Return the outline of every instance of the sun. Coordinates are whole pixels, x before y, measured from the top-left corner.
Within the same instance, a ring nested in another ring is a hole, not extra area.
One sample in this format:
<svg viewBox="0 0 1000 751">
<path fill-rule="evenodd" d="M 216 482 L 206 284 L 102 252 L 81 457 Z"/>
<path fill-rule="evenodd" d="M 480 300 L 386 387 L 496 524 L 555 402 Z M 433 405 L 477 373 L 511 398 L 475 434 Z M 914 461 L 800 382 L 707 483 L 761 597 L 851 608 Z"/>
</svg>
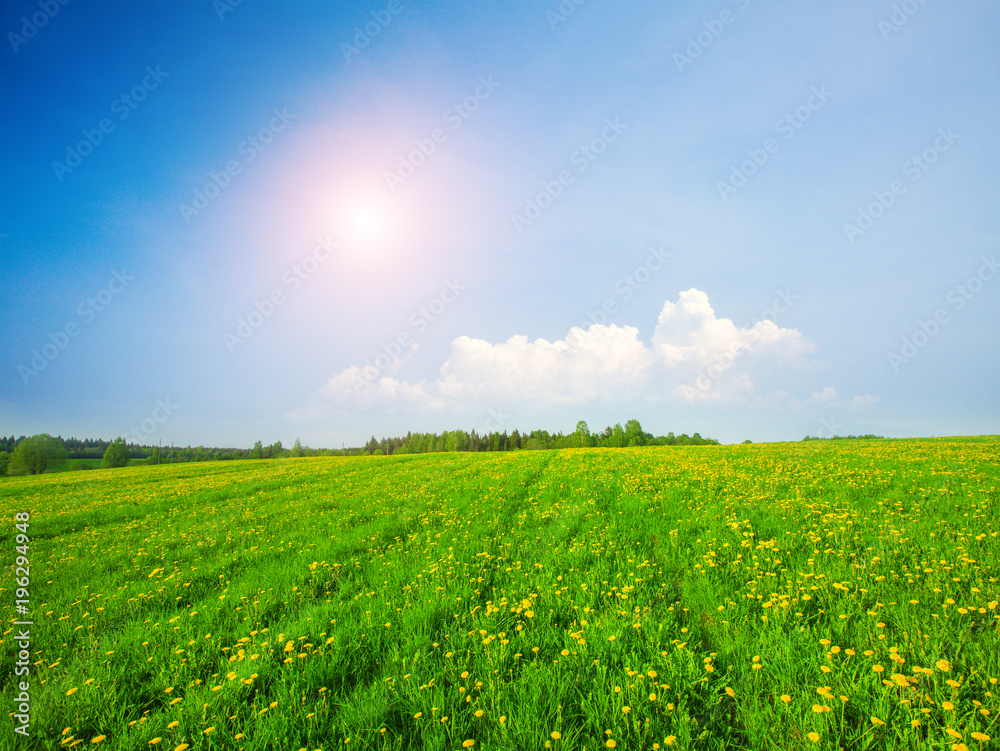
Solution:
<svg viewBox="0 0 1000 751">
<path fill-rule="evenodd" d="M 351 233 L 361 238 L 375 239 L 380 233 L 380 230 L 383 224 L 383 220 L 378 210 L 372 207 L 364 207 L 356 210 L 351 219 Z"/>
<path fill-rule="evenodd" d="M 383 250 L 392 243 L 393 227 L 388 208 L 373 201 L 347 204 L 343 207 L 338 225 L 339 233 L 347 248 L 364 253 Z"/>
</svg>

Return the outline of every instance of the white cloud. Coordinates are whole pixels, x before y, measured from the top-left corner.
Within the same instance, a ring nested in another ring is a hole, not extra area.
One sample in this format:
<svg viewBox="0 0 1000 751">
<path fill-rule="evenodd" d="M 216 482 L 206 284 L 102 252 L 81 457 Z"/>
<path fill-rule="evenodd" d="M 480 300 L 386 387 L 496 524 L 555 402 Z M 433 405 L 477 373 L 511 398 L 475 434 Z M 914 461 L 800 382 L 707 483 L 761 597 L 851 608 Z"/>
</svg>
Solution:
<svg viewBox="0 0 1000 751">
<path fill-rule="evenodd" d="M 440 369 L 440 378 L 413 383 L 397 378 L 406 361 L 397 359 L 382 373 L 370 378 L 356 365 L 335 374 L 319 392 L 327 406 L 364 411 L 434 410 L 488 403 L 535 403 L 547 405 L 573 405 L 610 400 L 658 401 L 665 398 L 714 403 L 777 404 L 789 401 L 781 385 L 792 372 L 805 370 L 815 346 L 796 329 L 782 328 L 767 320 L 739 328 L 729 319 L 717 317 L 704 292 L 692 288 L 679 294 L 677 303 L 665 302 L 649 344 L 640 340 L 637 327 L 594 324 L 585 329 L 573 327 L 562 340 L 550 341 L 517 335 L 497 344 L 463 335 L 452 341 L 450 355 Z M 832 386 L 814 392 L 807 402 L 828 403 L 837 396 Z"/>
<path fill-rule="evenodd" d="M 859 409 L 868 407 L 879 401 L 880 397 L 869 394 L 866 394 L 862 396 L 856 395 L 852 397 L 852 407 Z"/>
</svg>

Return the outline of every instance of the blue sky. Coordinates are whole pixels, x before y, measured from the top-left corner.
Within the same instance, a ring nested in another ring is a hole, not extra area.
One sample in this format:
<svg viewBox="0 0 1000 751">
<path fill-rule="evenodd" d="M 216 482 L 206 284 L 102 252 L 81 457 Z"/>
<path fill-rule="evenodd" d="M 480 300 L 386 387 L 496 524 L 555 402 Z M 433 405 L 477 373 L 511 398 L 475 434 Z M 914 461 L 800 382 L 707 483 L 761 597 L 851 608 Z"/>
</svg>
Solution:
<svg viewBox="0 0 1000 751">
<path fill-rule="evenodd" d="M 249 447 L 256 439 L 321 446 L 358 445 L 369 437 L 448 429 L 569 430 L 582 418 L 594 429 L 636 417 L 650 433 L 698 432 L 727 442 L 799 439 L 806 434 L 961 435 L 999 432 L 1000 384 L 1000 181 L 1000 7 L 990 2 L 759 3 L 753 0 L 674 3 L 581 1 L 513 3 L 488 8 L 441 2 L 204 1 L 67 3 L 16 0 L 3 4 L 0 91 L 0 307 L 5 323 L 0 357 L 0 432 Z"/>
</svg>

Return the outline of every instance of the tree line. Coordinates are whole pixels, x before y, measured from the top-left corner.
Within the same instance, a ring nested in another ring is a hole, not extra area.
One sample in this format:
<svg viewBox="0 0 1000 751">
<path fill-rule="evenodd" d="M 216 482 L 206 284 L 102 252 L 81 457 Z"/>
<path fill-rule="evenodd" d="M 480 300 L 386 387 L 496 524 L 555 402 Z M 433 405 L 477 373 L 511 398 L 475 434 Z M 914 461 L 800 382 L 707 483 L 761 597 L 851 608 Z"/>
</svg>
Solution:
<svg viewBox="0 0 1000 751">
<path fill-rule="evenodd" d="M 203 447 L 165 447 L 128 443 L 121 437 L 114 440 L 67 438 L 42 434 L 29 437 L 0 436 L 0 476 L 17 475 L 153 464 L 246 459 L 264 460 L 287 457 L 384 455 L 463 451 L 511 451 L 593 447 L 606 448 L 679 445 L 719 445 L 717 440 L 701 437 L 699 433 L 658 436 L 645 432 L 638 421 L 633 419 L 622 427 L 620 423 L 592 433 L 584 420 L 578 423 L 575 431 L 568 434 L 536 430 L 523 434 L 518 430 L 484 432 L 458 430 L 435 433 L 407 433 L 405 437 L 371 438 L 364 446 L 338 449 L 317 449 L 305 447 L 298 438 L 291 448 L 285 448 L 280 440 L 266 446 L 259 439 L 251 449 Z"/>
<path fill-rule="evenodd" d="M 719 445 L 717 440 L 702 438 L 700 434 L 675 436 L 673 432 L 658 437 L 644 431 L 638 420 L 628 420 L 624 428 L 619 423 L 600 432 L 591 432 L 585 421 L 580 421 L 573 433 L 565 434 L 561 432 L 553 434 L 545 430 L 536 430 L 522 434 L 516 429 L 511 432 L 490 431 L 480 435 L 475 430 L 468 432 L 463 430 L 445 431 L 439 435 L 435 433 L 409 433 L 404 437 L 375 439 L 374 435 L 364 447 L 365 453 L 382 455 L 462 451 L 508 451 L 595 447 L 606 448 L 677 445 Z"/>
<path fill-rule="evenodd" d="M 875 434 L 853 435 L 854 434 L 842 436 L 838 435 L 823 437 L 806 435 L 802 440 L 803 442 L 808 441 L 831 440 L 861 440 L 884 439 L 884 436 L 874 435 Z"/>
</svg>

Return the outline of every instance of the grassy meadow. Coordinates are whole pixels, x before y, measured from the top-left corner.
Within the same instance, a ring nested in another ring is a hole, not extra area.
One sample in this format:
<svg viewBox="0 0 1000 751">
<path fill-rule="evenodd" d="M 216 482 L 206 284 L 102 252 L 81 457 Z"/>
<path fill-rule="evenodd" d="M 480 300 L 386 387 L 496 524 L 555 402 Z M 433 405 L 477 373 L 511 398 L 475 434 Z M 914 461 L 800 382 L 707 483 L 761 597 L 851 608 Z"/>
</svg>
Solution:
<svg viewBox="0 0 1000 751">
<path fill-rule="evenodd" d="M 228 462 L 104 470 L 0 479 L 6 576 L 0 583 L 2 694 L 10 715 L 16 702 L 14 619 L 31 617 L 30 737 L 4 730 L 3 748 L 128 750 L 143 749 L 478 749 L 996 749 L 1000 735 L 1000 539 L 1000 437 L 603 449 Z M 29 512 L 30 614 L 14 611 L 17 512 Z"/>
</svg>

